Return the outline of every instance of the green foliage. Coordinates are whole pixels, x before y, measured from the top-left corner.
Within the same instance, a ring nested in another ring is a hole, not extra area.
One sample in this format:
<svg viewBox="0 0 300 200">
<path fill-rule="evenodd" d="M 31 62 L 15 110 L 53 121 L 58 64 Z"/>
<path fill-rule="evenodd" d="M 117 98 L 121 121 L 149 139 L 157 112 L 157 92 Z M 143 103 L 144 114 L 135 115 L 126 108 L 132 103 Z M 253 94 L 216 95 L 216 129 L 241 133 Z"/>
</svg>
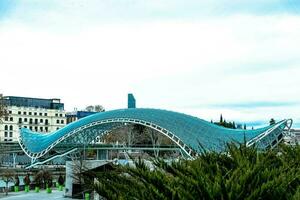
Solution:
<svg viewBox="0 0 300 200">
<path fill-rule="evenodd" d="M 159 160 L 154 161 L 155 169 L 150 170 L 142 160 L 136 160 L 135 167 L 123 166 L 114 166 L 112 171 L 100 172 L 89 176 L 89 182 L 87 176 L 85 182 L 90 184 L 100 195 L 108 199 L 170 199 L 174 200 L 181 199 L 260 199 L 299 199 L 300 195 L 300 147 L 281 146 L 275 151 L 268 150 L 264 152 L 260 152 L 254 147 L 248 147 L 244 144 L 237 145 L 233 144 L 228 144 L 226 153 L 205 152 L 194 160 L 182 160 L 170 163 Z"/>
</svg>

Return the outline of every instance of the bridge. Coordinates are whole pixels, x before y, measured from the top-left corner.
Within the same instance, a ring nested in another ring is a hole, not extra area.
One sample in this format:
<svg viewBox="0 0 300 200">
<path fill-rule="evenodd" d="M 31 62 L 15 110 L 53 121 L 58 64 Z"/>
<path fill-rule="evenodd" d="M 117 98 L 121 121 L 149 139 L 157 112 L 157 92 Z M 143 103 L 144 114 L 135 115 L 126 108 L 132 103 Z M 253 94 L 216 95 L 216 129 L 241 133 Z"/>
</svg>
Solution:
<svg viewBox="0 0 300 200">
<path fill-rule="evenodd" d="M 139 124 L 150 128 L 164 135 L 174 142 L 186 156 L 191 158 L 201 152 L 199 145 L 208 150 L 223 151 L 227 143 L 232 141 L 241 143 L 246 142 L 247 146 L 255 145 L 259 148 L 263 149 L 270 148 L 274 148 L 283 138 L 283 134 L 291 128 L 292 123 L 292 119 L 283 120 L 273 125 L 258 129 L 253 130 L 231 129 L 225 128 L 192 116 L 176 112 L 157 109 L 152 109 L 137 108 L 133 109 L 121 109 L 98 113 L 81 119 L 69 124 L 62 128 L 49 134 L 33 132 L 28 129 L 22 128 L 20 134 L 19 143 L 24 152 L 31 158 L 33 162 L 42 157 L 55 147 L 63 146 L 68 144 L 72 144 L 70 149 L 66 149 L 66 153 L 78 145 L 87 144 L 97 144 L 104 135 L 109 133 L 113 130 L 132 124 Z"/>
</svg>

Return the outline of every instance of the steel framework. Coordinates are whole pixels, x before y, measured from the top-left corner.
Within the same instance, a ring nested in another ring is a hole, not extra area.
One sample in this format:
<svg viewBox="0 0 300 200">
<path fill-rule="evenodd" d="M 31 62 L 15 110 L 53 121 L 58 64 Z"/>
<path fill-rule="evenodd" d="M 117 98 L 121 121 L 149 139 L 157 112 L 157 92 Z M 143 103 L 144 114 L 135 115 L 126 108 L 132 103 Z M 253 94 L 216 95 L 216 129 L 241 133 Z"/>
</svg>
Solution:
<svg viewBox="0 0 300 200">
<path fill-rule="evenodd" d="M 139 124 L 155 130 L 169 138 L 187 155 L 191 158 L 198 153 L 200 153 L 198 149 L 199 143 L 203 146 L 208 149 L 220 151 L 224 149 L 225 143 L 233 141 L 242 142 L 246 139 L 247 145 L 250 146 L 255 144 L 260 148 L 272 148 L 278 144 L 282 139 L 284 131 L 288 131 L 292 124 L 292 120 L 282 120 L 274 125 L 259 129 L 253 130 L 236 130 L 224 128 L 192 116 L 170 111 L 154 109 L 122 109 L 102 113 L 98 113 L 74 122 L 55 132 L 47 134 L 36 133 L 22 127 L 19 139 L 20 145 L 23 151 L 34 161 L 38 158 L 42 157 L 58 144 L 69 143 L 84 143 L 89 144 L 94 143 L 105 134 L 109 133 L 112 130 L 130 124 Z"/>
</svg>

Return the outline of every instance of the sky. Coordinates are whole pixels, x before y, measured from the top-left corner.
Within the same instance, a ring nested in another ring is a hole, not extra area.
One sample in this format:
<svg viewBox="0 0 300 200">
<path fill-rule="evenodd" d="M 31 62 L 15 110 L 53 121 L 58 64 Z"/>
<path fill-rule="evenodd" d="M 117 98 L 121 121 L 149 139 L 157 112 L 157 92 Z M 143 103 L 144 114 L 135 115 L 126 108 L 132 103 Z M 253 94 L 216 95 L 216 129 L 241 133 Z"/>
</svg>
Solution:
<svg viewBox="0 0 300 200">
<path fill-rule="evenodd" d="M 108 110 L 127 107 L 127 93 L 133 93 L 137 101 L 137 107 L 166 109 L 185 113 L 207 120 L 218 120 L 221 113 L 226 120 L 258 127 L 267 125 L 271 118 L 278 120 L 290 118 L 294 119 L 294 128 L 300 127 L 300 1 L 296 0 L 211 0 L 207 1 L 195 0 L 62 0 L 0 0 L 0 91 L 3 95 L 48 98 L 60 98 L 68 111 L 84 109 L 88 105 L 101 104 Z"/>
</svg>

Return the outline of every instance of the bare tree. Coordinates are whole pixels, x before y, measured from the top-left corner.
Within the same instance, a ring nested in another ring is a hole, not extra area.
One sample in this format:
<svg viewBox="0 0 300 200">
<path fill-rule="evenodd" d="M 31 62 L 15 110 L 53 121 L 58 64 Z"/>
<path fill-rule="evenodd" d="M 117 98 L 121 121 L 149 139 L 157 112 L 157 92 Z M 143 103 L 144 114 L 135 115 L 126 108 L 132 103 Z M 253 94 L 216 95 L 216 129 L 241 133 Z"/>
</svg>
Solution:
<svg viewBox="0 0 300 200">
<path fill-rule="evenodd" d="M 94 108 L 95 112 L 104 112 L 105 110 L 105 108 L 101 105 L 95 105 Z"/>
<path fill-rule="evenodd" d="M 85 110 L 89 112 L 93 112 L 94 110 L 94 106 L 90 105 L 86 107 Z"/>
<path fill-rule="evenodd" d="M 9 169 L 5 169 L 2 173 L 2 179 L 5 183 L 6 185 L 6 189 L 5 190 L 7 196 L 8 194 L 8 186 L 9 182 L 14 182 L 14 179 L 15 175 L 14 171 Z"/>
</svg>

